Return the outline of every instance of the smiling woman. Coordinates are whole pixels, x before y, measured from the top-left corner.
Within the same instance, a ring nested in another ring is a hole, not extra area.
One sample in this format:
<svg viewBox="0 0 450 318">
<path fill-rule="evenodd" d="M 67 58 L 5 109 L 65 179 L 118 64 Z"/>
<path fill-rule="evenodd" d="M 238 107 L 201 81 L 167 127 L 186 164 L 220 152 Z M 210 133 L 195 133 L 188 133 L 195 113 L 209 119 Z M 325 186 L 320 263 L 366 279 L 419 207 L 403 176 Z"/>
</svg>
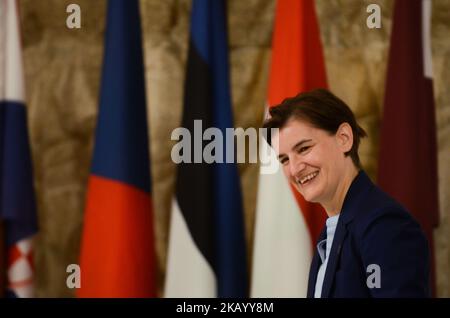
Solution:
<svg viewBox="0 0 450 318">
<path fill-rule="evenodd" d="M 286 99 L 279 105 L 270 109 L 271 118 L 266 121 L 264 128 L 279 128 L 278 136 L 272 136 L 271 143 L 276 152 L 288 179 L 307 201 L 321 203 L 329 217 L 317 243 L 317 249 L 311 265 L 307 297 L 429 297 L 429 254 L 427 241 L 419 225 L 405 209 L 372 183 L 361 167 L 358 152 L 360 139 L 366 136 L 365 132 L 358 124 L 353 113 L 345 103 L 327 90 L 319 89 Z M 372 281 L 371 268 L 377 268 L 376 282 Z"/>
<path fill-rule="evenodd" d="M 358 155 L 359 139 L 366 136 L 365 132 L 356 122 L 354 115 L 346 104 L 326 90 L 316 90 L 307 94 L 303 94 L 285 101 L 277 107 L 271 109 L 271 119 L 266 123 L 265 128 L 280 128 L 279 139 L 272 138 L 274 147 L 277 151 L 279 159 L 288 178 L 307 201 L 321 203 L 330 216 L 338 214 L 341 208 L 344 197 L 360 166 L 360 160 Z"/>
<path fill-rule="evenodd" d="M 104 52 L 104 41 L 107 0 L 46 1 L 14 0 L 18 3 L 21 22 L 29 133 L 40 228 L 35 245 L 36 297 L 73 297 L 75 290 L 66 287 L 67 264 L 78 263 L 88 176 L 90 171 L 95 127 L 99 103 L 99 88 Z M 277 49 L 272 48 L 278 2 L 285 5 L 314 2 L 317 15 L 318 32 L 322 42 L 328 87 L 351 107 L 359 123 L 368 134 L 359 148 L 359 156 L 364 170 L 374 181 L 379 168 L 381 114 L 386 114 L 383 106 L 390 44 L 394 19 L 394 3 L 403 2 L 407 8 L 420 1 L 360 0 L 333 1 L 325 0 L 308 1 L 262 0 L 245 1 L 229 0 L 227 4 L 231 91 L 235 127 L 260 127 L 266 104 L 279 104 L 283 97 L 296 95 L 296 91 L 283 93 L 273 101 L 268 89 L 272 71 L 271 61 Z M 177 165 L 172 161 L 171 151 L 175 142 L 170 139 L 172 131 L 181 124 L 192 0 L 167 1 L 139 0 L 141 12 L 151 162 L 159 295 L 164 293 L 170 224 Z M 290 211 L 294 217 L 304 215 L 291 192 L 275 193 L 290 185 L 272 182 L 263 188 L 259 171 L 258 164 L 239 164 L 242 189 L 248 260 L 253 264 L 251 278 L 252 292 L 258 290 L 260 297 L 303 296 L 306 288 L 303 277 L 310 254 L 310 230 L 319 236 L 322 218 L 314 219 L 315 223 L 282 223 L 282 212 Z M 449 1 L 424 1 L 432 3 L 431 38 L 438 144 L 440 211 L 421 210 L 427 217 L 436 211 L 441 224 L 435 229 L 436 277 L 436 296 L 450 297 L 450 166 L 450 44 Z M 279 241 L 271 246 L 261 243 L 258 234 L 262 211 L 268 210 L 279 216 L 275 220 L 284 226 L 270 222 Z M 414 41 L 411 48 L 419 47 L 422 32 L 410 32 L 420 22 L 411 18 L 403 31 L 412 36 L 396 38 L 397 45 L 406 49 L 398 56 L 403 61 L 409 61 L 412 55 L 405 42 Z M 312 26 L 293 22 L 298 20 L 290 19 L 285 21 L 289 31 L 282 34 L 283 39 L 292 33 L 293 40 L 282 44 L 291 47 L 298 45 L 300 27 L 306 26 L 304 35 L 310 40 Z M 313 76 L 319 75 L 318 66 L 308 58 L 307 68 L 294 67 L 301 59 L 281 57 L 281 63 L 296 71 L 311 69 Z M 368 29 L 366 20 L 375 22 L 367 10 L 369 3 L 376 3 L 381 9 L 381 28 Z M 295 254 L 287 252 L 286 237 L 292 237 L 291 228 L 304 226 L 304 232 L 297 231 L 297 237 L 306 239 L 300 249 L 296 239 L 292 239 Z M 80 29 L 67 27 L 67 19 L 75 23 L 67 9 L 69 4 L 80 5 Z M 292 77 L 283 76 L 270 81 L 285 92 L 294 82 Z M 416 152 L 402 152 L 407 163 L 427 155 L 427 152 L 418 152 L 415 141 Z M 266 189 L 272 193 L 266 200 L 274 203 L 273 207 L 259 204 L 259 197 Z M 412 103 L 407 103 L 405 108 L 409 113 L 420 114 L 412 111 Z M 421 62 L 405 69 L 409 71 L 421 67 Z M 415 125 L 422 139 L 424 127 Z M 395 72 L 399 78 L 406 78 L 406 72 Z M 430 166 L 424 165 L 420 171 L 426 173 Z M 300 10 L 292 10 L 292 15 L 300 16 Z M 399 116 L 397 102 L 392 109 Z M 388 174 L 401 181 L 396 172 Z M 202 90 L 197 96 L 204 96 L 207 90 Z M 414 140 L 413 134 L 407 134 L 408 140 Z M 422 202 L 422 194 L 413 196 Z M 198 184 L 196 179 L 192 179 L 190 185 Z M 277 257 L 288 253 L 289 258 Z M 275 72 L 283 71 L 274 67 Z"/>
</svg>

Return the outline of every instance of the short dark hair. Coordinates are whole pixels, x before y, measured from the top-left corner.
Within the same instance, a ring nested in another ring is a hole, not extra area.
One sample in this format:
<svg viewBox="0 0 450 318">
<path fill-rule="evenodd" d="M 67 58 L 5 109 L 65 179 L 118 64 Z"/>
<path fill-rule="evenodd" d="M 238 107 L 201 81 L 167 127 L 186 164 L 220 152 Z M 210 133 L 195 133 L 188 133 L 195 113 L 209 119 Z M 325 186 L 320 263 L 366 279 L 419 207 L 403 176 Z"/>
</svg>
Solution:
<svg viewBox="0 0 450 318">
<path fill-rule="evenodd" d="M 297 119 L 304 120 L 317 128 L 324 130 L 333 135 L 335 134 L 342 123 L 347 123 L 351 126 L 353 134 L 353 144 L 351 150 L 345 153 L 346 156 L 350 156 L 357 169 L 361 167 L 358 151 L 360 139 L 367 136 L 366 132 L 358 124 L 353 113 L 347 104 L 326 89 L 316 89 L 308 92 L 301 93 L 294 97 L 285 99 L 281 104 L 271 107 L 269 111 L 271 117 L 266 120 L 263 127 L 269 130 L 272 128 L 282 129 L 290 119 Z M 270 134 L 269 136 L 269 144 L 270 142 Z"/>
</svg>

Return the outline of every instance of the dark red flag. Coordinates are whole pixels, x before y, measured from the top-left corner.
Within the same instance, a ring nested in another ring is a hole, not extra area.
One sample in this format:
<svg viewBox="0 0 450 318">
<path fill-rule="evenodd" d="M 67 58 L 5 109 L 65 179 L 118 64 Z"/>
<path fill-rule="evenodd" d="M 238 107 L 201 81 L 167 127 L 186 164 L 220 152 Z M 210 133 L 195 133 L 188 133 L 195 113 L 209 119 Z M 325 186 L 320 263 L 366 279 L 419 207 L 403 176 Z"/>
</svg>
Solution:
<svg viewBox="0 0 450 318">
<path fill-rule="evenodd" d="M 438 208 L 437 157 L 435 114 L 432 81 L 430 35 L 431 1 L 425 0 L 397 0 L 395 6 L 387 78 L 380 144 L 378 182 L 382 189 L 389 193 L 406 207 L 420 223 L 428 238 L 430 247 L 433 251 L 433 228 L 437 226 L 439 217 Z M 434 290 L 434 251 L 432 253 L 432 284 Z"/>
</svg>

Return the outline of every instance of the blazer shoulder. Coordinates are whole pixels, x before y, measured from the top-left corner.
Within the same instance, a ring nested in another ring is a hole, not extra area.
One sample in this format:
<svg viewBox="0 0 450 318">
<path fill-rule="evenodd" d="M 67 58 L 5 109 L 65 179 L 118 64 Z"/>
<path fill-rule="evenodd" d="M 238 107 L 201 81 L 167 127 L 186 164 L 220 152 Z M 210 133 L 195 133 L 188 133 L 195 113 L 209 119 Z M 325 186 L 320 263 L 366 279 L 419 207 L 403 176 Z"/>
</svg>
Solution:
<svg viewBox="0 0 450 318">
<path fill-rule="evenodd" d="M 359 210 L 354 220 L 356 226 L 355 227 L 358 236 L 362 236 L 366 231 L 369 228 L 375 223 L 388 223 L 392 225 L 398 224 L 403 225 L 408 224 L 414 227 L 420 227 L 419 223 L 414 218 L 402 205 L 380 189 L 380 188 L 374 185 L 367 193 L 365 197 L 361 202 L 358 208 Z"/>
</svg>

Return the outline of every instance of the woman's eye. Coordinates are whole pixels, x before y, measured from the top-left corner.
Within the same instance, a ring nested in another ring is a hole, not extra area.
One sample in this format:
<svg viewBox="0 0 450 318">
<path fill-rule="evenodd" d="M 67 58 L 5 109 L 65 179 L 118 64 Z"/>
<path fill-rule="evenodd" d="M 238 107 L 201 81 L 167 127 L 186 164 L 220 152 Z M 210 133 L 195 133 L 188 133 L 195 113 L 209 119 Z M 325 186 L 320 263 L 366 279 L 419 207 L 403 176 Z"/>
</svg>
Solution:
<svg viewBox="0 0 450 318">
<path fill-rule="evenodd" d="M 299 153 L 303 153 L 304 152 L 310 148 L 310 146 L 304 146 L 306 147 L 302 147 L 299 149 Z"/>
</svg>

